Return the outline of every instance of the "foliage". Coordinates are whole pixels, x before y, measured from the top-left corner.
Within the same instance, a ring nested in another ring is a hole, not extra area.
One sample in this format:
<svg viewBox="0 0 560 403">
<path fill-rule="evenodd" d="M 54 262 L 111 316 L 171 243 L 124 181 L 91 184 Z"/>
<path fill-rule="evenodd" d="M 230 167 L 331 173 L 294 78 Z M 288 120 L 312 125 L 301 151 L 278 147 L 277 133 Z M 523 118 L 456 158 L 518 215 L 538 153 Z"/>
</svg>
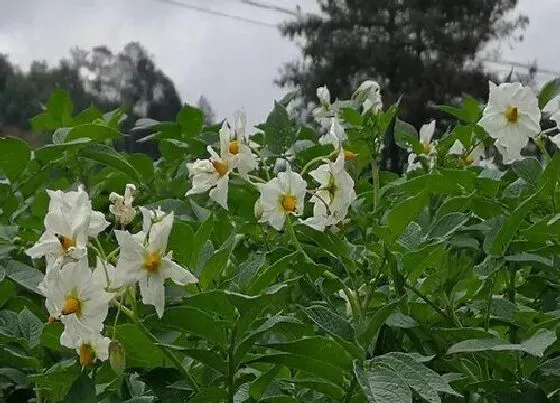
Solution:
<svg viewBox="0 0 560 403">
<path fill-rule="evenodd" d="M 311 129 L 298 127 L 278 101 L 267 120 L 250 139 L 259 164 L 249 177 L 231 172 L 227 211 L 204 194 L 184 195 L 191 187 L 186 163 L 207 157 L 207 146 L 217 143 L 219 127 L 205 125 L 202 111 L 184 106 L 173 120 L 138 119 L 136 129 L 148 132 L 162 154 L 155 162 L 145 155 L 115 151 L 114 145 L 122 138 L 122 113 L 75 114 L 68 94 L 57 90 L 35 121 L 47 122 L 54 132 L 51 144 L 31 150 L 25 142 L 11 138 L 0 139 L 0 274 L 0 396 L 4 401 L 199 402 L 476 402 L 557 401 L 560 384 L 558 284 L 560 154 L 521 159 L 500 172 L 447 152 L 456 139 L 469 148 L 482 141 L 490 147 L 493 138 L 478 125 L 480 106 L 468 100 L 464 110 L 446 109 L 461 118 L 415 170 L 401 176 L 379 170 L 380 150 L 385 135 L 399 137 L 399 144 L 420 154 L 424 150 L 413 126 L 395 122 L 398 106 L 360 114 L 361 103 L 349 101 L 340 116 L 348 138 L 344 143 L 347 159 L 345 167 L 352 177 L 357 197 L 344 220 L 322 232 L 312 229 L 288 213 L 282 232 L 255 219 L 254 205 L 262 185 L 287 164 L 306 179 L 308 189 L 314 189 L 314 180 L 305 173 L 338 154 Z M 44 230 L 43 219 L 50 208 L 47 190 L 70 190 L 84 184 L 94 207 L 114 222 L 86 245 L 91 266 L 99 258 L 118 266 L 119 251 L 114 231 L 125 228 L 135 233 L 142 228 L 141 218 L 119 225 L 115 200 L 128 201 L 109 194 L 122 191 L 128 183 L 135 185 L 135 205 L 174 213 L 175 221 L 167 243 L 175 261 L 199 278 L 199 285 L 165 284 L 166 309 L 159 319 L 151 306 L 142 304 L 135 284 L 120 288 L 108 312 L 104 333 L 112 339 L 108 359 L 80 368 L 76 353 L 59 343 L 64 324 L 49 318 L 40 289 L 46 262 L 25 255 Z M 308 203 L 301 218 L 313 215 Z M 535 141 L 549 141 L 543 133 Z M 551 96 L 541 93 L 545 105 Z"/>
</svg>

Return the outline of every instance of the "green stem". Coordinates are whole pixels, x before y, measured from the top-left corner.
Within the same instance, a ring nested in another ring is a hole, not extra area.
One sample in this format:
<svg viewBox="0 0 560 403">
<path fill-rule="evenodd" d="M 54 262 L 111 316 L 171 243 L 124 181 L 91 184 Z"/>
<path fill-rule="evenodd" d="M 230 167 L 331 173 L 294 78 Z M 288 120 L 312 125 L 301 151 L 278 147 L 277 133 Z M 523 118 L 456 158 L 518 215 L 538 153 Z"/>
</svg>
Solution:
<svg viewBox="0 0 560 403">
<path fill-rule="evenodd" d="M 373 156 L 371 165 L 372 169 L 373 191 L 372 197 L 372 201 L 373 211 L 377 211 L 376 210 L 379 203 L 380 194 L 379 171 L 379 167 L 377 163 L 377 159 Z"/>
<path fill-rule="evenodd" d="M 486 312 L 484 327 L 485 331 L 488 331 L 490 326 L 490 316 L 491 306 L 493 298 L 493 292 L 495 281 L 495 275 L 493 275 L 490 280 L 490 287 Z"/>
<path fill-rule="evenodd" d="M 285 225 L 286 231 L 288 234 L 295 248 L 305 254 L 302 247 L 297 238 L 294 230 L 292 221 L 290 216 L 286 217 Z"/>
<path fill-rule="evenodd" d="M 355 374 L 352 378 L 352 380 L 348 390 L 347 391 L 344 398 L 343 403 L 350 403 L 353 395 L 354 390 L 356 386 L 357 382 L 357 381 Z"/>
<path fill-rule="evenodd" d="M 314 158 L 304 165 L 301 171 L 301 176 L 303 177 L 312 166 L 317 163 L 323 161 L 323 159 L 330 157 L 332 154 L 327 157 L 323 156 L 316 157 Z"/>
<path fill-rule="evenodd" d="M 508 300 L 514 305 L 516 305 L 516 289 L 515 282 L 517 271 L 517 267 L 513 263 L 509 269 L 508 276 L 508 288 L 507 292 L 508 296 Z M 517 343 L 517 329 L 515 325 L 511 325 L 510 328 L 509 337 L 510 343 L 515 344 Z"/>
<path fill-rule="evenodd" d="M 543 138 L 542 134 L 539 134 L 535 139 L 534 141 L 538 148 L 545 158 L 548 163 L 551 159 L 551 157 L 550 155 L 546 149 L 545 144 L 544 146 Z"/>
<path fill-rule="evenodd" d="M 228 390 L 228 403 L 233 403 L 234 399 L 235 391 L 234 377 L 236 371 L 234 359 L 234 352 L 236 333 L 236 328 L 234 327 L 231 331 L 230 336 L 228 352 L 228 386 L 227 384 Z"/>
<path fill-rule="evenodd" d="M 113 304 L 121 310 L 126 316 L 130 318 L 133 322 L 144 335 L 157 346 L 159 347 L 162 352 L 173 364 L 184 376 L 185 378 L 190 384 L 195 392 L 199 391 L 199 387 L 197 383 L 190 373 L 188 372 L 179 360 L 171 351 L 161 344 L 157 337 L 152 334 L 138 319 L 134 312 L 122 304 L 114 300 L 113 299 Z"/>
<path fill-rule="evenodd" d="M 405 287 L 409 289 L 416 295 L 420 298 L 427 304 L 432 307 L 434 311 L 445 319 L 453 321 L 453 318 L 446 313 L 445 310 L 439 307 L 419 290 L 413 286 L 406 284 L 405 283 Z"/>
</svg>

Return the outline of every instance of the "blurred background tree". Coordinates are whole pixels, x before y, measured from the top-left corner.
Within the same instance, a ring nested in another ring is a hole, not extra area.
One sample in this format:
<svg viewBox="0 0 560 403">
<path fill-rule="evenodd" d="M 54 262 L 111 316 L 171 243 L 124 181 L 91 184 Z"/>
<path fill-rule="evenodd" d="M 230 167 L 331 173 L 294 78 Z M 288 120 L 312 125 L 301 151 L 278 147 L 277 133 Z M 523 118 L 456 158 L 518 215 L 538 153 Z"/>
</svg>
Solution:
<svg viewBox="0 0 560 403">
<path fill-rule="evenodd" d="M 327 85 L 333 97 L 348 98 L 359 83 L 367 78 L 380 82 L 385 105 L 390 104 L 402 96 L 400 117 L 417 127 L 440 115 L 430 106 L 438 104 L 453 104 L 465 93 L 481 100 L 487 95 L 489 75 L 475 57 L 489 42 L 497 40 L 522 40 L 522 33 L 529 19 L 522 15 L 510 18 L 518 0 L 318 0 L 323 15 L 305 15 L 284 24 L 281 29 L 283 34 L 301 45 L 302 60 L 286 63 L 277 82 L 281 87 L 301 87 L 304 105 L 315 102 L 315 91 L 318 86 Z M 387 147 L 388 160 L 403 162 L 395 145 Z"/>
</svg>

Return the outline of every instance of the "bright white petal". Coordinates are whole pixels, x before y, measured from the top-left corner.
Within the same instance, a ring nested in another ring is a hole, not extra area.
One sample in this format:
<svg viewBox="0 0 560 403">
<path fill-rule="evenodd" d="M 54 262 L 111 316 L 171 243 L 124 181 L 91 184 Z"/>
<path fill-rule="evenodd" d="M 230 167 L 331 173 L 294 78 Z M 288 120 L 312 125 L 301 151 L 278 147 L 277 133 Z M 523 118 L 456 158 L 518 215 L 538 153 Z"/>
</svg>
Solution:
<svg viewBox="0 0 560 403">
<path fill-rule="evenodd" d="M 165 292 L 163 278 L 158 275 L 148 275 L 139 280 L 139 284 L 140 292 L 142 296 L 142 302 L 146 305 L 153 305 L 155 308 L 157 314 L 160 319 L 163 315 L 165 303 Z"/>
</svg>

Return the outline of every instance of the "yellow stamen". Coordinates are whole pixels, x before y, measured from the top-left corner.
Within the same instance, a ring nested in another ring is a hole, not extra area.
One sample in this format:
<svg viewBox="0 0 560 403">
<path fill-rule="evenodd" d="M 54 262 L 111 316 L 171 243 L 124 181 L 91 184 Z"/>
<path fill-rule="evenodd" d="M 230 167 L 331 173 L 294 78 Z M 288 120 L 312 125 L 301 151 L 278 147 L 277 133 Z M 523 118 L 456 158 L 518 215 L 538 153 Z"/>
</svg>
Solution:
<svg viewBox="0 0 560 403">
<path fill-rule="evenodd" d="M 228 165 L 225 163 L 217 161 L 212 161 L 212 164 L 219 176 L 223 176 L 227 174 L 229 169 Z"/>
<path fill-rule="evenodd" d="M 159 252 L 152 252 L 146 256 L 144 263 L 145 267 L 148 272 L 152 273 L 156 272 L 159 268 L 161 264 L 161 257 Z"/>
<path fill-rule="evenodd" d="M 95 352 L 91 346 L 90 344 L 82 344 L 80 347 L 79 352 L 80 364 L 83 368 L 89 365 L 95 360 L 96 356 Z"/>
<path fill-rule="evenodd" d="M 68 315 L 74 313 L 76 313 L 79 317 L 81 309 L 81 305 L 80 301 L 76 298 L 71 296 L 68 296 L 65 301 L 62 309 L 61 312 L 64 315 Z"/>
<path fill-rule="evenodd" d="M 294 212 L 296 208 L 296 198 L 294 195 L 290 194 L 286 194 L 282 195 L 281 203 L 283 208 L 286 212 Z"/>
<path fill-rule="evenodd" d="M 344 150 L 344 160 L 347 161 L 354 160 L 356 157 L 358 155 L 350 151 L 346 150 Z"/>
<path fill-rule="evenodd" d="M 464 157 L 464 159 L 463 159 L 465 164 L 468 165 L 472 165 L 474 161 L 474 158 L 473 157 L 469 155 L 469 156 Z"/>
<path fill-rule="evenodd" d="M 239 153 L 239 148 L 240 148 L 238 143 L 237 140 L 232 140 L 229 145 L 229 151 L 230 153 L 235 155 Z"/>
<path fill-rule="evenodd" d="M 59 241 L 63 250 L 64 254 L 68 253 L 69 249 L 76 246 L 76 242 L 75 239 L 70 238 L 57 233 L 55 233 L 55 235 Z"/>
<path fill-rule="evenodd" d="M 518 119 L 518 108 L 510 105 L 511 106 L 508 106 L 504 114 L 505 114 L 506 118 L 507 118 L 508 122 L 512 123 L 516 123 Z"/>
<path fill-rule="evenodd" d="M 423 152 L 425 155 L 429 155 L 431 151 L 431 145 L 429 144 L 423 144 Z"/>
<path fill-rule="evenodd" d="M 49 316 L 48 321 L 49 324 L 53 324 L 52 323 L 56 322 L 56 318 L 53 316 Z"/>
</svg>

